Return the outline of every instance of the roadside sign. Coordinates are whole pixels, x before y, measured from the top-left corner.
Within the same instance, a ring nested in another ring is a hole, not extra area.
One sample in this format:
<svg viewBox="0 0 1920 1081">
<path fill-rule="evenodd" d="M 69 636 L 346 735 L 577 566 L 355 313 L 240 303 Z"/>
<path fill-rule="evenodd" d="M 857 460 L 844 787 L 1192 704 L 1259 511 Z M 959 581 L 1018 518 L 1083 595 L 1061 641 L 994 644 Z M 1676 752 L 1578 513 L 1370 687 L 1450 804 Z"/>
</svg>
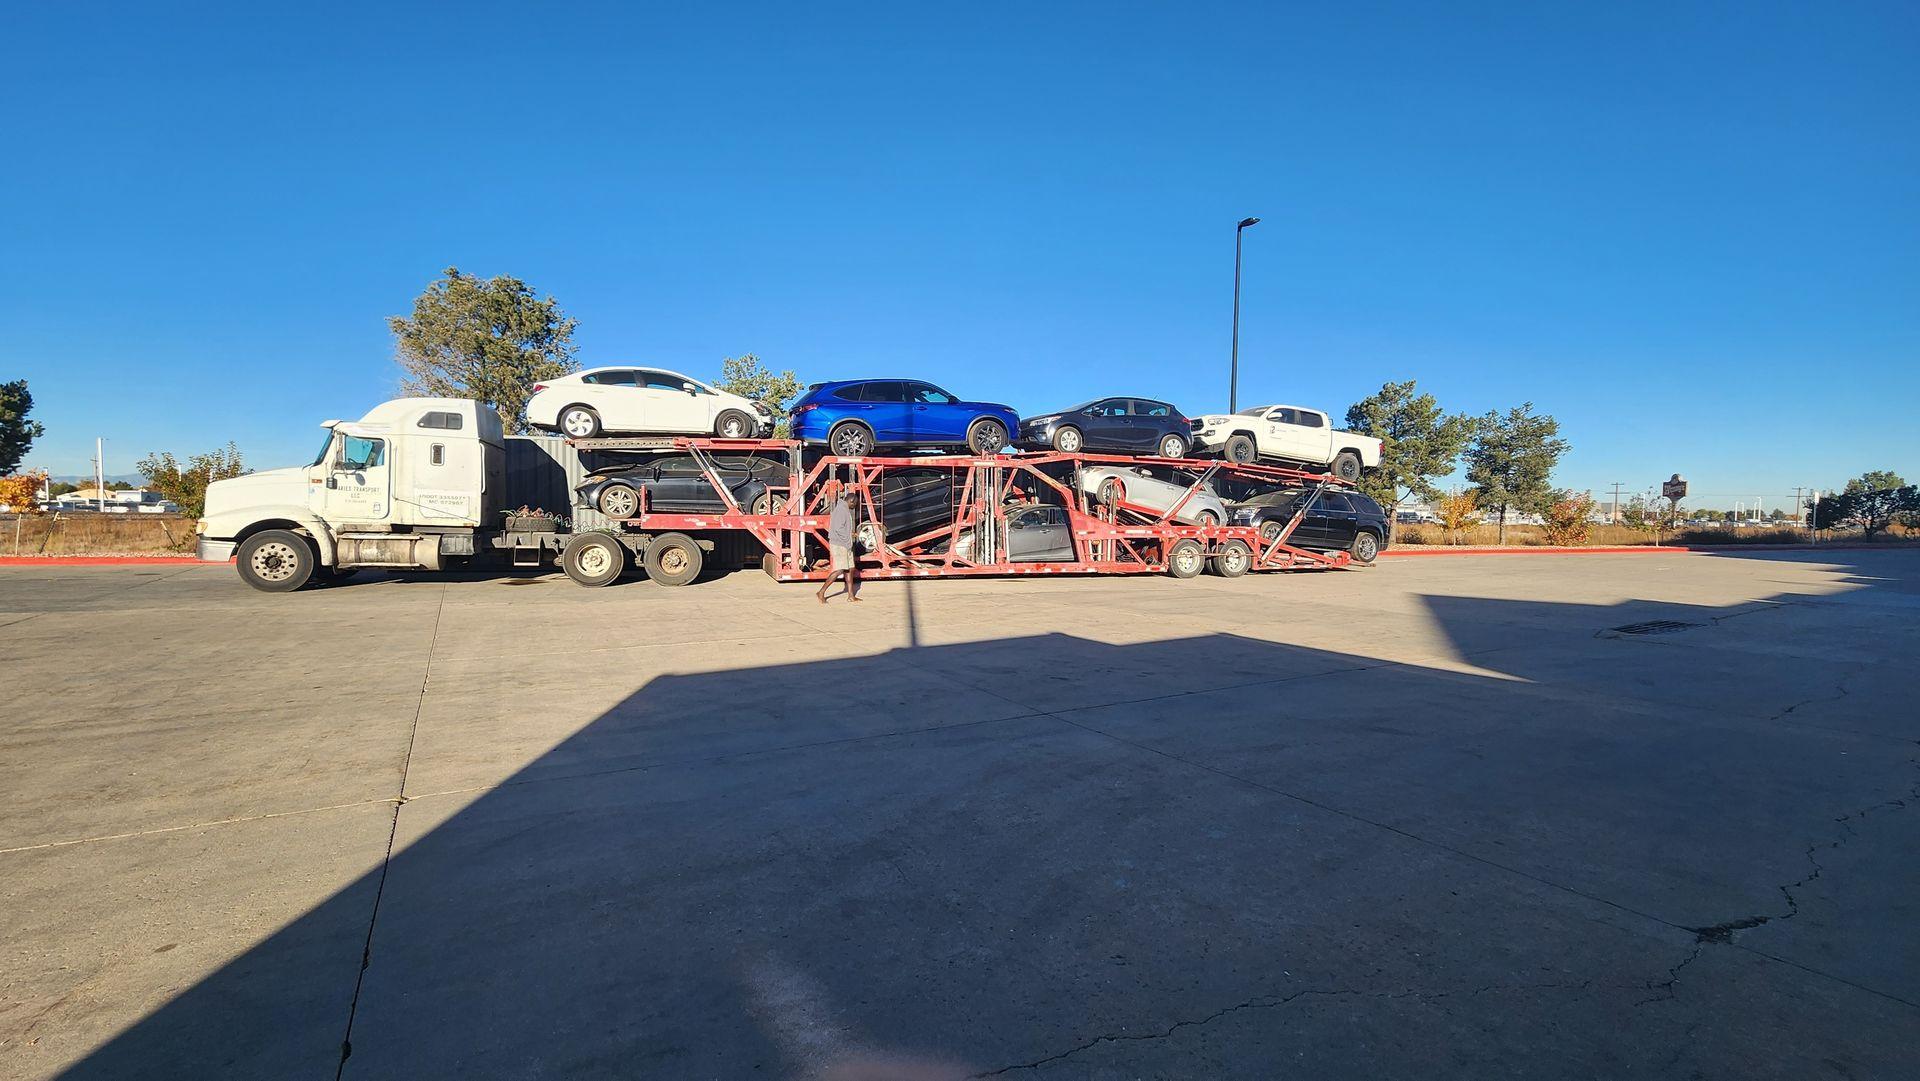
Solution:
<svg viewBox="0 0 1920 1081">
<path fill-rule="evenodd" d="M 1677 501 L 1685 498 L 1688 490 L 1688 483 L 1681 475 L 1676 473 L 1662 485 L 1662 497 L 1672 501 Z"/>
</svg>

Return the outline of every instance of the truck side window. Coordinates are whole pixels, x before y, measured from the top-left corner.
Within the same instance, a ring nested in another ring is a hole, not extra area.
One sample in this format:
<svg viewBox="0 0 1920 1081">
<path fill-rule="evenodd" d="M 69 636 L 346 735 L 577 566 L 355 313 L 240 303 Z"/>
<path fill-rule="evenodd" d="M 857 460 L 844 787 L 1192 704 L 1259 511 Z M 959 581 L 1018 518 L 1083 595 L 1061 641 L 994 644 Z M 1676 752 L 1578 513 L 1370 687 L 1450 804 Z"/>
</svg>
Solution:
<svg viewBox="0 0 1920 1081">
<path fill-rule="evenodd" d="M 1302 427 L 1319 428 L 1324 426 L 1322 418 L 1319 414 L 1305 410 L 1297 411 L 1297 424 Z"/>
<path fill-rule="evenodd" d="M 355 471 L 373 468 L 382 464 L 384 459 L 384 440 L 347 436 L 344 442 L 341 467 L 346 470 Z"/>
<path fill-rule="evenodd" d="M 448 411 L 430 411 L 422 415 L 417 427 L 459 431 L 463 428 L 463 422 L 460 414 Z"/>
<path fill-rule="evenodd" d="M 431 445 L 430 454 L 430 463 L 435 466 L 440 466 L 445 464 L 445 448 L 443 444 L 436 443 Z"/>
</svg>

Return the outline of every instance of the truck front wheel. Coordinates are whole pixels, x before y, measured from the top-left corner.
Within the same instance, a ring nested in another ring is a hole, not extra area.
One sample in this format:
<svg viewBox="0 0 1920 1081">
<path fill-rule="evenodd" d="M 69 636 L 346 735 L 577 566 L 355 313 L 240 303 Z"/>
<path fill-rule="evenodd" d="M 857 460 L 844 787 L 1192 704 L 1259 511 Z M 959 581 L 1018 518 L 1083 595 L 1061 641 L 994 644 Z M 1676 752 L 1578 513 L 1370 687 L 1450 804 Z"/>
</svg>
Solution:
<svg viewBox="0 0 1920 1081">
<path fill-rule="evenodd" d="M 593 587 L 606 586 L 617 580 L 626 567 L 627 555 L 625 547 L 610 535 L 590 533 L 576 536 L 567 545 L 562 554 L 561 565 L 566 574 L 581 585 Z"/>
<path fill-rule="evenodd" d="M 305 537 L 287 530 L 268 530 L 253 535 L 242 542 L 237 551 L 237 563 L 239 574 L 247 584 L 258 590 L 270 592 L 289 592 L 299 589 L 311 579 L 317 563 L 316 553 Z"/>
<path fill-rule="evenodd" d="M 1240 464 L 1249 464 L 1255 461 L 1258 455 L 1255 441 L 1250 437 L 1243 434 L 1236 434 L 1229 437 L 1224 443 L 1222 455 L 1227 461 Z"/>
</svg>

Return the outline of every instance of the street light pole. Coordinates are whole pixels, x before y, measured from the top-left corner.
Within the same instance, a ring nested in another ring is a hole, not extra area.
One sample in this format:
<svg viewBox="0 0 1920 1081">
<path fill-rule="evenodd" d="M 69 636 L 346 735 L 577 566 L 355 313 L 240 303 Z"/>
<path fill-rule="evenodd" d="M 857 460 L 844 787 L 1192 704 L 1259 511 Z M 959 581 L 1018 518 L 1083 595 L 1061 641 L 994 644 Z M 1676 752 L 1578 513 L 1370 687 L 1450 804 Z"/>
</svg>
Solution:
<svg viewBox="0 0 1920 1081">
<path fill-rule="evenodd" d="M 1246 228 L 1259 223 L 1260 219 L 1256 217 L 1248 217 L 1238 222 L 1236 230 L 1234 276 L 1232 340 L 1232 356 L 1230 374 L 1229 413 L 1237 412 L 1237 366 L 1242 250 L 1242 234 Z"/>
</svg>

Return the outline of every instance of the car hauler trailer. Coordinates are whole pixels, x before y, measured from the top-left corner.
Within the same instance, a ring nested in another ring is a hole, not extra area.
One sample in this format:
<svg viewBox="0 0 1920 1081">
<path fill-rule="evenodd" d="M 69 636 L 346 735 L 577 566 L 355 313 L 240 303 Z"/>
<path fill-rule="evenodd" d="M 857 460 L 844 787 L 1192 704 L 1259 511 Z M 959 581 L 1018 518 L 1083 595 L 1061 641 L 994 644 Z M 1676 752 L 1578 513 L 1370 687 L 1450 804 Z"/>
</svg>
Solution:
<svg viewBox="0 0 1920 1081">
<path fill-rule="evenodd" d="M 1287 541 L 1319 493 L 1339 485 L 1329 477 L 1252 464 L 1053 453 L 872 458 L 825 457 L 792 440 L 655 437 L 579 439 L 505 435 L 493 409 L 466 399 L 413 399 L 386 401 L 357 422 L 328 421 L 322 447 L 311 463 L 211 483 L 197 530 L 201 560 L 237 563 L 241 578 L 262 591 L 287 592 L 370 568 L 437 571 L 495 557 L 516 566 L 541 566 L 554 557 L 576 582 L 605 586 L 636 564 L 661 584 L 686 584 L 714 564 L 755 561 L 782 582 L 823 578 L 828 501 L 846 486 L 858 492 L 863 522 L 862 574 L 882 578 L 1033 574 L 1170 573 L 1187 578 L 1205 568 L 1230 577 L 1253 570 L 1344 566 L 1348 556 L 1307 551 Z M 572 503 L 575 490 L 597 467 L 671 450 L 700 463 L 698 480 L 716 493 L 720 514 L 661 513 L 636 497 L 632 513 L 616 520 Z M 1310 492 L 1284 530 L 1271 534 L 1215 521 L 1183 525 L 1175 516 L 1216 476 L 1252 484 L 1300 486 Z M 1097 499 L 1082 490 L 1082 470 L 1101 466 L 1155 469 L 1188 478 L 1181 498 L 1157 509 L 1131 499 L 1121 486 Z M 785 461 L 785 477 L 770 484 L 769 514 L 746 514 L 720 480 L 715 455 L 775 455 Z M 946 473 L 950 486 L 943 511 L 887 536 L 885 508 L 891 478 Z M 510 516 L 523 505 L 571 520 L 569 524 Z"/>
<path fill-rule="evenodd" d="M 730 440 L 686 437 L 661 440 L 583 439 L 570 441 L 577 449 L 607 455 L 653 449 L 661 441 L 697 460 L 722 509 L 720 513 L 654 512 L 641 488 L 632 513 L 608 529 L 575 534 L 565 539 L 561 565 L 578 583 L 597 586 L 615 582 L 636 560 L 655 581 L 676 586 L 698 578 L 709 555 L 728 541 L 749 538 L 762 551 L 761 568 L 781 582 L 825 579 L 826 532 L 831 500 L 848 487 L 856 493 L 862 535 L 869 538 L 857 557 L 862 578 L 1162 573 L 1188 579 L 1206 570 L 1231 578 L 1255 570 L 1339 568 L 1350 563 L 1349 554 L 1311 551 L 1288 542 L 1321 493 L 1344 487 L 1335 477 L 1276 467 L 1205 460 L 1120 457 L 1046 452 L 987 456 L 819 457 L 808 463 L 804 445 L 792 440 Z M 1298 486 L 1308 493 L 1278 532 L 1217 521 L 1181 522 L 1177 517 L 1215 478 L 1230 478 L 1244 485 Z M 906 471 L 951 473 L 952 514 L 897 536 L 886 533 L 888 477 Z M 739 505 L 722 480 L 716 454 L 783 457 L 786 465 L 786 486 L 774 488 L 773 512 L 755 515 Z M 1190 478 L 1179 496 L 1160 509 L 1129 499 L 1123 485 L 1102 485 L 1091 495 L 1082 483 L 1081 471 L 1100 465 L 1165 472 Z"/>
</svg>

